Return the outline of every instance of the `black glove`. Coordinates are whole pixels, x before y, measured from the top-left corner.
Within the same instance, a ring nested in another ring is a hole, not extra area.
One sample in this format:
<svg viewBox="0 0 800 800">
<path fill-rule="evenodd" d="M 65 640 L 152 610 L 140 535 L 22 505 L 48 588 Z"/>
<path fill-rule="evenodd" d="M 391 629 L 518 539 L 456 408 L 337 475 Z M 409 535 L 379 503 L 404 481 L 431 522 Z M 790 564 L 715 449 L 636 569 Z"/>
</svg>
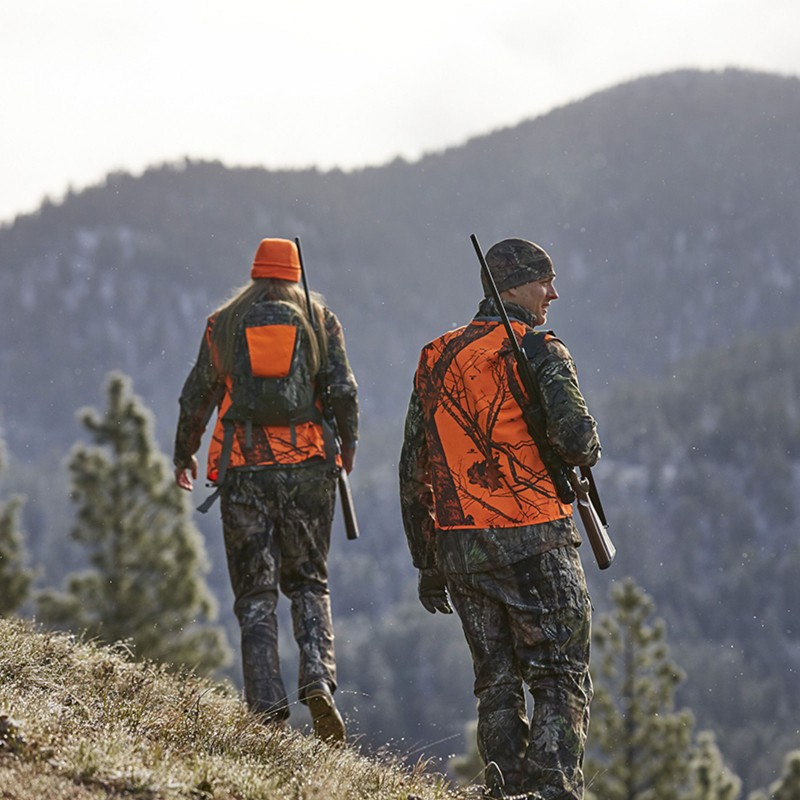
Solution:
<svg viewBox="0 0 800 800">
<path fill-rule="evenodd" d="M 434 615 L 437 611 L 444 614 L 452 614 L 453 610 L 449 602 L 445 580 L 436 569 L 420 569 L 418 579 L 418 593 L 420 601 L 426 610 Z"/>
</svg>

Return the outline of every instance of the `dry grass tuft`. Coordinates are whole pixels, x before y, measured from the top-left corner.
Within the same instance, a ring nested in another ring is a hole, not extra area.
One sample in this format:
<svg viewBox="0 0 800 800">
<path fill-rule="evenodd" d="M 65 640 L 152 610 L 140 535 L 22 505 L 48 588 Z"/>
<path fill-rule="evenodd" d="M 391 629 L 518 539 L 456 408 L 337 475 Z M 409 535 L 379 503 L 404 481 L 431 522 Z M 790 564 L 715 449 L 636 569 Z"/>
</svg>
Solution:
<svg viewBox="0 0 800 800">
<path fill-rule="evenodd" d="M 40 632 L 20 620 L 0 620 L 0 787 L 3 797 L 13 800 L 83 800 L 121 796 L 145 799 L 190 798 L 194 800 L 402 800 L 463 800 L 467 795 L 449 788 L 442 776 L 425 774 L 423 764 L 410 771 L 397 762 L 367 758 L 346 747 L 333 748 L 290 729 L 261 726 L 229 688 L 189 674 L 175 676 L 158 665 L 134 663 L 123 650 L 82 643 L 67 634 Z"/>
</svg>

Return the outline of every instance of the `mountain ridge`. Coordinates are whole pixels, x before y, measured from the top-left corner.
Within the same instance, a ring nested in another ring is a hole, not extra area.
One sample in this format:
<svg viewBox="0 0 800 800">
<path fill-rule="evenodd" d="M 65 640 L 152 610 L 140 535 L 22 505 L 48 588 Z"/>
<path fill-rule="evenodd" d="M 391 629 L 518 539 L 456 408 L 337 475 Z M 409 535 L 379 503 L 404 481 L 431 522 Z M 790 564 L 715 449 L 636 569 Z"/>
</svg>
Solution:
<svg viewBox="0 0 800 800">
<path fill-rule="evenodd" d="M 412 644 L 420 640 L 411 569 L 400 526 L 395 473 L 405 408 L 420 347 L 428 339 L 471 318 L 482 292 L 469 234 L 475 231 L 484 247 L 509 234 L 533 238 L 554 258 L 560 299 L 551 307 L 550 324 L 576 357 L 581 383 L 599 425 L 605 455 L 596 472 L 620 550 L 619 567 L 644 575 L 689 649 L 710 658 L 723 646 L 713 636 L 742 636 L 740 661 L 725 660 L 725 675 L 749 703 L 740 673 L 756 679 L 764 659 L 746 650 L 772 640 L 784 663 L 792 663 L 793 632 L 781 639 L 782 607 L 758 634 L 762 619 L 714 617 L 720 585 L 729 599 L 794 597 L 783 568 L 767 594 L 744 582 L 751 573 L 763 580 L 770 570 L 770 554 L 794 564 L 796 554 L 783 539 L 797 519 L 795 506 L 774 508 L 779 527 L 754 512 L 763 499 L 775 506 L 793 485 L 788 473 L 770 483 L 769 455 L 781 469 L 798 470 L 794 451 L 758 450 L 759 463 L 745 463 L 739 435 L 759 386 L 742 391 L 734 370 L 712 372 L 720 386 L 701 385 L 703 358 L 709 362 L 753 351 L 744 339 L 779 348 L 784 332 L 792 343 L 800 299 L 800 225 L 800 80 L 744 71 L 705 72 L 685 70 L 632 81 L 441 152 L 354 171 L 268 170 L 191 161 L 153 168 L 138 177 L 113 172 L 102 182 L 0 229 L 0 430 L 7 441 L 18 486 L 29 495 L 24 521 L 39 557 L 52 559 L 47 577 L 59 574 L 69 520 L 58 502 L 64 452 L 81 435 L 74 410 L 100 403 L 106 372 L 121 368 L 155 414 L 160 444 L 169 452 L 180 387 L 195 357 L 205 316 L 237 285 L 246 281 L 253 252 L 261 236 L 301 236 L 312 288 L 322 292 L 342 321 L 360 390 L 362 433 L 353 483 L 363 534 L 357 546 L 332 550 L 332 587 L 343 643 L 339 657 L 355 698 L 363 696 L 362 655 L 386 673 L 375 692 L 387 708 L 425 720 L 412 736 L 434 742 L 459 730 L 470 703 L 468 665 L 448 674 L 453 728 L 437 728 L 435 702 L 416 706 L 417 685 L 402 684 L 403 654 L 370 651 L 365 630 L 387 618 Z M 748 752 L 768 752 L 775 720 L 763 720 L 730 740 L 744 776 Z M 216 520 L 202 520 L 221 598 L 229 591 Z M 672 531 L 685 544 L 698 542 L 687 563 L 692 591 L 675 590 L 684 573 L 681 552 L 666 568 L 658 562 L 675 553 Z M 378 704 L 356 699 L 364 727 L 382 742 Z M 702 665 L 697 655 L 692 697 L 708 701 Z M 764 691 L 773 697 L 786 678 L 765 673 Z M 710 443 L 718 455 L 707 461 L 691 448 Z M 734 731 L 735 702 L 718 713 Z M 442 652 L 462 653 L 464 643 L 452 638 Z M 740 489 L 755 474 L 751 498 Z M 601 579 L 587 566 L 592 590 Z M 728 562 L 715 561 L 720 542 Z"/>
<path fill-rule="evenodd" d="M 4 347 L 1 366 L 8 379 L 0 395 L 11 451 L 25 453 L 35 428 L 25 418 L 32 414 L 65 428 L 55 391 L 39 401 L 20 352 L 28 346 L 57 366 L 54 385 L 68 384 L 68 364 L 93 380 L 92 397 L 108 369 L 119 367 L 133 375 L 140 393 L 153 400 L 160 420 L 172 414 L 166 400 L 179 390 L 177 377 L 165 391 L 163 374 L 178 375 L 193 358 L 201 319 L 235 285 L 245 281 L 254 246 L 263 235 L 301 235 L 313 287 L 323 292 L 342 319 L 366 401 L 382 420 L 403 413 L 402 403 L 384 393 L 385 381 L 370 380 L 390 363 L 406 386 L 421 342 L 473 313 L 480 290 L 467 235 L 474 230 L 486 247 L 503 235 L 523 235 L 543 243 L 555 260 L 562 300 L 554 306 L 553 324 L 579 357 L 608 380 L 680 358 L 684 352 L 723 343 L 734 330 L 788 325 L 800 298 L 793 254 L 800 250 L 793 212 L 800 202 L 800 181 L 792 159 L 800 147 L 800 81 L 755 73 L 683 71 L 626 83 L 520 124 L 420 159 L 350 172 L 305 170 L 273 172 L 203 162 L 155 168 L 136 178 L 115 172 L 102 183 L 0 229 L 0 289 L 4 298 L 0 335 L 17 346 L 17 357 Z M 758 272 L 762 284 L 747 296 L 737 289 Z M 673 282 L 697 284 L 673 299 Z M 613 359 L 608 354 L 620 336 L 627 344 Z M 407 327 L 419 334 L 419 341 L 402 336 Z M 370 344 L 382 339 L 381 358 Z"/>
</svg>

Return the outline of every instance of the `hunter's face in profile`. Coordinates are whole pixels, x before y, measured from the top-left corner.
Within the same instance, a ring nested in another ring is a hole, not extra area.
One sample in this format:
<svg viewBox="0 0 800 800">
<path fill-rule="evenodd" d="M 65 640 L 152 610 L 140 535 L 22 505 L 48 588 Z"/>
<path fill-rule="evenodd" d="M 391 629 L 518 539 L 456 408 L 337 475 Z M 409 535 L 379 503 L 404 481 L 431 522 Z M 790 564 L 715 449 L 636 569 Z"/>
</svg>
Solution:
<svg viewBox="0 0 800 800">
<path fill-rule="evenodd" d="M 503 293 L 506 299 L 523 307 L 535 317 L 535 324 L 542 325 L 546 323 L 549 304 L 559 297 L 554 285 L 555 275 L 540 280 L 532 281 L 510 289 Z"/>
</svg>

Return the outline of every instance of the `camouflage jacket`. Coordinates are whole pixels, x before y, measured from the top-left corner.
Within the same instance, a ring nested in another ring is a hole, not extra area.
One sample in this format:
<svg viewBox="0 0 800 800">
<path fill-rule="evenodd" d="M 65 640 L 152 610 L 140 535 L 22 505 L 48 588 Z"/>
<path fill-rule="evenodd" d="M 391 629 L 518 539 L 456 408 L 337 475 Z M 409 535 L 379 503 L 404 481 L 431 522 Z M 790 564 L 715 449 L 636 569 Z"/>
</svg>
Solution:
<svg viewBox="0 0 800 800">
<path fill-rule="evenodd" d="M 180 410 L 176 433 L 173 459 L 175 466 L 182 469 L 188 467 L 192 457 L 198 450 L 209 419 L 214 411 L 220 407 L 226 394 L 227 379 L 214 366 L 211 341 L 214 320 L 214 315 L 208 319 L 196 361 L 184 384 L 179 400 Z M 355 448 L 358 436 L 357 385 L 348 361 L 342 328 L 336 316 L 328 309 L 324 307 L 324 321 L 327 337 L 327 378 L 331 402 L 344 448 Z M 307 460 L 316 447 L 319 456 L 324 456 L 323 440 L 320 432 L 303 436 L 302 429 L 292 436 L 280 436 L 280 429 L 253 429 L 253 448 L 246 453 L 246 466 L 268 466 L 292 464 Z M 215 479 L 216 464 L 209 463 L 208 473 L 211 480 Z M 222 437 L 221 427 L 218 423 L 214 432 L 215 439 Z M 244 437 L 237 423 L 237 440 Z M 308 423 L 308 427 L 320 428 L 316 423 Z"/>
<path fill-rule="evenodd" d="M 414 564 L 418 569 L 438 567 L 443 572 L 472 572 L 507 565 L 558 546 L 581 543 L 571 516 L 537 524 L 498 528 L 442 530 L 436 527 L 431 481 L 431 461 L 423 405 L 415 385 L 409 403 L 399 468 L 401 509 L 405 531 Z M 551 339 L 541 354 L 532 362 L 542 396 L 549 442 L 568 465 L 593 465 L 601 456 L 595 421 L 590 415 L 579 387 L 574 362 L 566 347 L 558 339 Z M 533 327 L 533 318 L 523 307 L 510 303 L 504 305 L 510 317 Z M 475 320 L 497 317 L 493 301 L 487 298 L 481 302 Z"/>
</svg>

